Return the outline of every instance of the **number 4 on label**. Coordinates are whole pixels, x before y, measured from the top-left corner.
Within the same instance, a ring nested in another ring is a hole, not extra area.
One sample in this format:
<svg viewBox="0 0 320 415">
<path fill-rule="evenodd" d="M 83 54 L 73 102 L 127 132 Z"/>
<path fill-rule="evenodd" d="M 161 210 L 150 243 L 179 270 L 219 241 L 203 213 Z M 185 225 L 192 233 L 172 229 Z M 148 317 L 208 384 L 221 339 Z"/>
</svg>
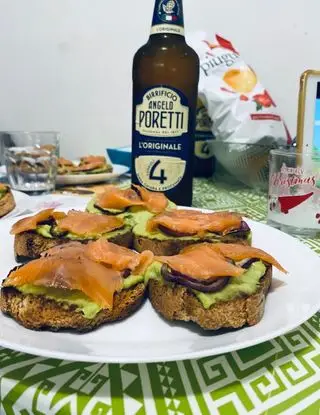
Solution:
<svg viewBox="0 0 320 415">
<path fill-rule="evenodd" d="M 157 174 L 156 170 L 161 163 L 160 159 L 159 161 L 158 159 L 154 164 L 150 170 L 149 179 L 151 180 L 158 181 L 162 184 L 163 184 L 167 181 L 167 177 L 165 175 L 165 171 L 164 169 L 160 169 L 160 175 L 157 175 Z"/>
</svg>

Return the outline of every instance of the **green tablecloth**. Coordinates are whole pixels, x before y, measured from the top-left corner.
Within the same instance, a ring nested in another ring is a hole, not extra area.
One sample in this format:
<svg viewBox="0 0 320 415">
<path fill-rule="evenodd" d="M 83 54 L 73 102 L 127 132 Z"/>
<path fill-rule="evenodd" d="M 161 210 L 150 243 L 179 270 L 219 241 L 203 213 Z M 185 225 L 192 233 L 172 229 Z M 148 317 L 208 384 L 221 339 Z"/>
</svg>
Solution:
<svg viewBox="0 0 320 415">
<path fill-rule="evenodd" d="M 137 364 L 113 365 L 70 362 L 32 356 L 6 349 L 0 349 L 0 379 L 1 414 L 38 415 L 62 415 L 66 414 L 99 415 L 119 415 L 126 414 L 146 415 L 219 414 L 224 415 L 247 414 L 289 414 L 320 415 L 320 312 L 314 317 L 297 329 L 283 336 L 254 347 L 223 355 L 187 361 L 157 364 Z M 234 209 L 254 219 L 264 221 L 266 213 L 266 197 L 244 189 L 220 187 L 210 181 L 196 180 L 194 206 L 215 209 Z M 320 240 L 303 239 L 316 252 L 320 253 Z"/>
</svg>

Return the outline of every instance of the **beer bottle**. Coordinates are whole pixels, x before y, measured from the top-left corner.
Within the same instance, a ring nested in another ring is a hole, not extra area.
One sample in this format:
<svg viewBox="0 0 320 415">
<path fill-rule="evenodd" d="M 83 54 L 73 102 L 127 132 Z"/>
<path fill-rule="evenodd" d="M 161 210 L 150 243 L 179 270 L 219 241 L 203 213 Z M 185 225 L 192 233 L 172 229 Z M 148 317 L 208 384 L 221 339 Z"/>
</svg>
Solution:
<svg viewBox="0 0 320 415">
<path fill-rule="evenodd" d="M 198 97 L 196 116 L 195 139 L 195 154 L 194 177 L 210 177 L 213 175 L 215 168 L 215 162 L 213 145 L 214 139 L 211 128 L 212 126 L 212 122 L 204 105 L 202 101 Z"/>
<path fill-rule="evenodd" d="M 154 191 L 164 192 L 170 200 L 180 205 L 190 206 L 192 202 L 192 192 L 195 116 L 199 75 L 199 60 L 195 51 L 187 45 L 184 35 L 184 24 L 182 0 L 156 0 L 150 36 L 148 42 L 136 52 L 133 63 L 133 117 L 132 150 L 132 181 Z"/>
</svg>

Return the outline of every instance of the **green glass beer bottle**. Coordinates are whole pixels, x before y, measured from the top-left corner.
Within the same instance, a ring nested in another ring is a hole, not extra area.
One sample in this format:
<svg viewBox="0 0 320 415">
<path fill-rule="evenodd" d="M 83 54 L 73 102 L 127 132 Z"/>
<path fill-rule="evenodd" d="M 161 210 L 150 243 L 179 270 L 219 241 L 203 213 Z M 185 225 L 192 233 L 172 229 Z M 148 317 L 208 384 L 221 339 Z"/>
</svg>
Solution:
<svg viewBox="0 0 320 415">
<path fill-rule="evenodd" d="M 180 205 L 188 206 L 192 205 L 192 192 L 195 120 L 199 75 L 199 60 L 195 51 L 187 45 L 184 35 L 184 24 L 182 0 L 156 0 L 155 5 L 150 38 L 146 44 L 139 49 L 135 55 L 133 63 L 133 115 L 132 138 L 132 182 L 143 186 L 152 191 L 164 192 L 170 200 Z"/>
</svg>

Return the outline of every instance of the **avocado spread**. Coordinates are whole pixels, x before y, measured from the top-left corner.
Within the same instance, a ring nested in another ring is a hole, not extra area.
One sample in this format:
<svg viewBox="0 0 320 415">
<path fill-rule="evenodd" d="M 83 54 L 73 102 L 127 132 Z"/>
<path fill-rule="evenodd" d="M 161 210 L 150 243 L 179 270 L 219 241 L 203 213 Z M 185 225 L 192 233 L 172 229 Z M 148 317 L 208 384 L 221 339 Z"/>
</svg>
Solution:
<svg viewBox="0 0 320 415">
<path fill-rule="evenodd" d="M 135 225 L 133 230 L 135 235 L 142 237 L 146 237 L 150 239 L 154 239 L 160 241 L 177 239 L 177 237 L 168 235 L 160 231 L 150 232 L 146 231 L 146 225 L 151 216 L 150 216 L 149 212 L 140 212 L 139 218 L 139 222 Z M 234 237 L 235 240 L 237 240 L 237 234 L 233 234 L 222 236 L 209 232 L 206 232 L 201 238 L 194 236 L 187 236 L 179 237 L 179 240 L 190 240 L 199 241 L 203 240 L 218 241 L 222 240 L 228 236 L 228 240 L 230 240 Z M 252 236 L 250 231 L 246 237 L 251 245 Z"/>
<path fill-rule="evenodd" d="M 129 210 L 106 209 L 102 209 L 104 210 L 108 213 L 125 217 L 130 216 L 134 218 L 136 223 L 141 220 L 141 221 L 145 221 L 150 218 L 154 216 L 154 214 L 146 210 L 145 207 L 141 206 L 133 206 L 128 209 Z M 96 213 L 101 215 L 102 211 L 95 207 L 95 198 L 93 198 L 87 205 L 86 210 L 91 213 Z M 169 201 L 168 204 L 167 209 L 174 209 L 176 206 L 173 202 Z"/>
<path fill-rule="evenodd" d="M 126 223 L 124 227 L 120 229 L 110 232 L 102 234 L 93 234 L 79 235 L 72 233 L 63 234 L 61 237 L 67 239 L 79 241 L 80 240 L 97 239 L 101 238 L 110 239 L 119 235 L 124 234 L 128 232 L 132 229 L 132 222 L 128 217 L 125 222 Z M 44 225 L 38 225 L 36 229 L 36 233 L 46 238 L 52 239 L 60 236 L 58 235 L 52 234 L 52 225 L 46 224 Z"/>
<path fill-rule="evenodd" d="M 260 280 L 264 275 L 266 271 L 266 266 L 261 260 L 253 263 L 250 267 L 242 276 L 230 278 L 229 283 L 220 291 L 212 293 L 204 293 L 196 290 L 192 290 L 205 309 L 208 309 L 216 303 L 229 301 L 242 295 L 251 295 L 255 293 L 259 286 Z M 162 264 L 158 262 L 154 262 L 147 270 L 145 277 L 145 281 L 147 282 L 151 279 L 156 279 L 166 284 L 173 284 L 171 283 L 165 282 L 161 275 L 161 270 Z"/>
<path fill-rule="evenodd" d="M 82 175 L 98 174 L 105 173 L 110 173 L 112 172 L 112 168 L 110 165 L 106 165 L 106 166 L 92 170 L 88 171 L 85 171 L 71 172 L 71 174 Z"/>
<path fill-rule="evenodd" d="M 63 303 L 69 305 L 75 305 L 78 312 L 82 312 L 83 316 L 88 319 L 93 319 L 99 312 L 102 308 L 94 302 L 85 294 L 78 290 L 67 290 L 56 288 L 32 285 L 33 284 L 27 284 L 16 288 L 24 294 L 42 295 L 59 303 Z M 144 281 L 144 277 L 137 275 L 131 275 L 124 280 L 123 289 L 128 289 Z"/>
<path fill-rule="evenodd" d="M 8 188 L 1 188 L 0 191 L 0 199 L 2 199 L 8 192 Z"/>
<path fill-rule="evenodd" d="M 95 198 L 94 198 L 90 200 L 86 207 L 86 211 L 90 213 L 101 214 L 103 214 L 103 212 L 99 209 L 95 207 L 95 202 L 96 202 Z M 126 210 L 116 209 L 102 209 L 107 213 L 108 213 L 112 215 L 119 215 L 124 213 L 125 211 Z"/>
</svg>

